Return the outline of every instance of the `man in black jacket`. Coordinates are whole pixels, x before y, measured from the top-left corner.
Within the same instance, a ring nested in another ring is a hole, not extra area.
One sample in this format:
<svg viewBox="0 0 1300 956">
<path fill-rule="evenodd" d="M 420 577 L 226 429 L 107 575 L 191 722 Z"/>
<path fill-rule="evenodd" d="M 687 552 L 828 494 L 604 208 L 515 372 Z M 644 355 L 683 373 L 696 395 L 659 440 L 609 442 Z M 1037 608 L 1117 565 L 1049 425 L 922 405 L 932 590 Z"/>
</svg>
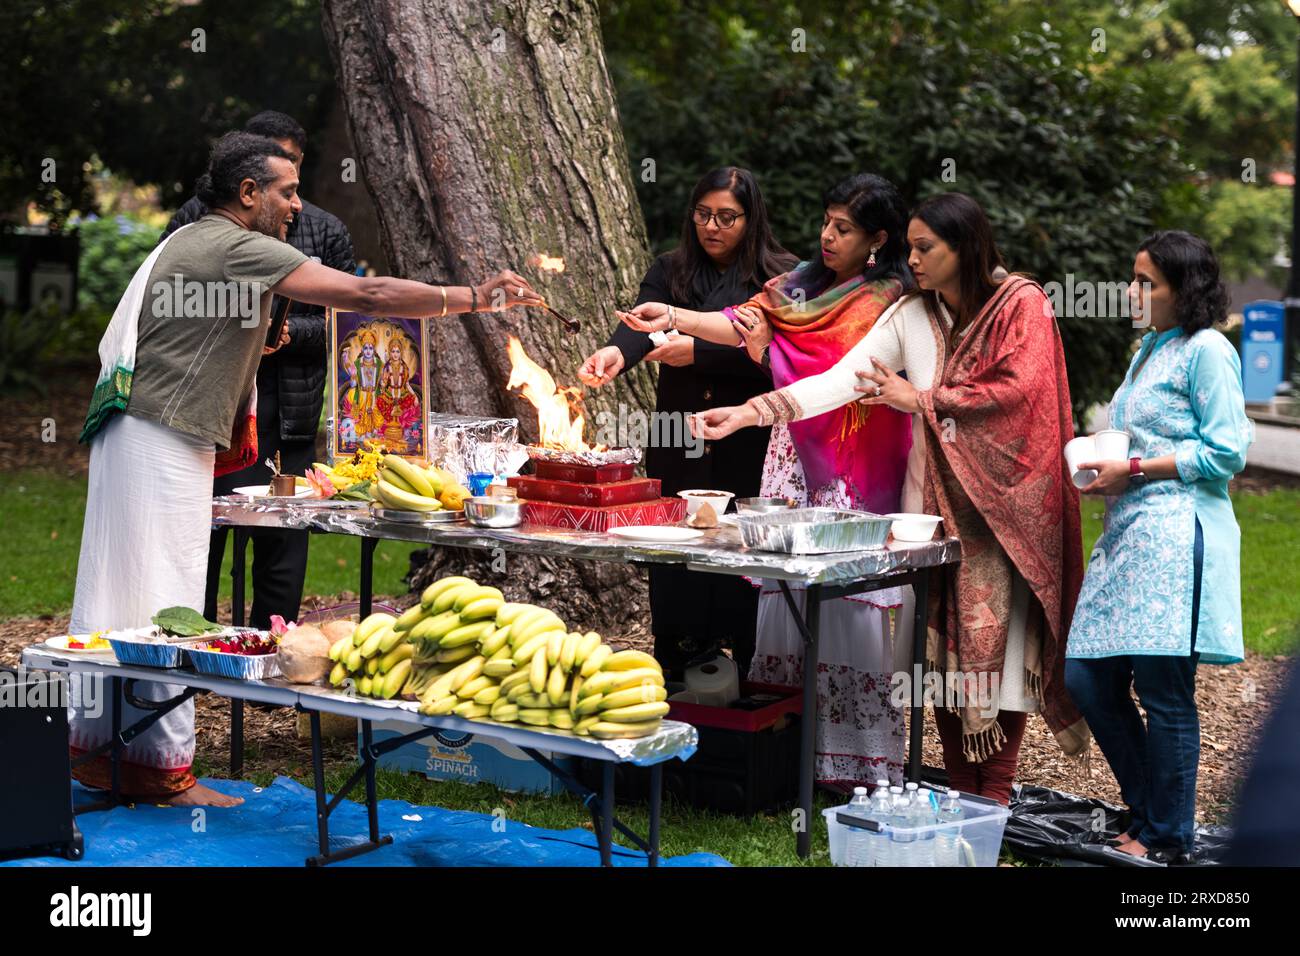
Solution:
<svg viewBox="0 0 1300 956">
<path fill-rule="evenodd" d="M 269 484 L 270 470 L 264 462 L 279 452 L 282 472 L 302 475 L 314 460 L 316 436 L 324 398 L 327 348 L 324 309 L 294 302 L 288 318 L 289 343 L 262 361 L 257 374 L 258 461 L 253 466 L 214 480 L 214 495 L 228 494 L 237 487 Z M 253 531 L 253 601 L 249 623 L 256 628 L 269 628 L 271 614 L 279 614 L 288 622 L 297 618 L 302 594 L 308 553 L 308 532 L 269 529 Z M 325 265 L 350 274 L 356 271 L 351 237 L 341 220 L 304 199 L 301 211 L 289 226 L 286 242 Z M 288 152 L 300 170 L 307 134 L 293 118 L 274 111 L 264 111 L 249 119 L 244 131 L 270 137 Z M 218 588 L 228 528 L 212 531 L 204 614 L 215 620 Z M 209 213 L 196 195 L 186 202 L 172 218 L 161 238 Z"/>
</svg>

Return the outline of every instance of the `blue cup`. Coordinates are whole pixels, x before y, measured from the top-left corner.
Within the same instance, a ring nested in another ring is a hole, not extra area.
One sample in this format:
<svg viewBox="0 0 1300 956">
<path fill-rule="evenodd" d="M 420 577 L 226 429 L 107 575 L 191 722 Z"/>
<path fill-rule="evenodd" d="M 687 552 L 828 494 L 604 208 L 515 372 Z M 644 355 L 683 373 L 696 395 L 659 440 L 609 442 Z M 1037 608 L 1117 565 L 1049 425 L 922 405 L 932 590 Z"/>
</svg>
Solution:
<svg viewBox="0 0 1300 956">
<path fill-rule="evenodd" d="M 474 472 L 467 475 L 468 484 L 470 490 L 474 496 L 482 496 L 486 494 L 494 476 L 490 473 L 482 472 Z"/>
</svg>

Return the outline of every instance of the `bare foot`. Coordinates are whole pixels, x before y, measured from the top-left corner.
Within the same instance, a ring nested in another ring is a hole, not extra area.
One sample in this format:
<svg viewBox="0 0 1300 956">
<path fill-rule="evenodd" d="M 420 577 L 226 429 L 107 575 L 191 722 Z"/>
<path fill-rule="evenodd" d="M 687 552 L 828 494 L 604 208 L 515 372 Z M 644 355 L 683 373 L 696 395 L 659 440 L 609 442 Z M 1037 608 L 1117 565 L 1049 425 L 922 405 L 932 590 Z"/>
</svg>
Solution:
<svg viewBox="0 0 1300 956">
<path fill-rule="evenodd" d="M 1148 852 L 1148 848 L 1135 839 L 1117 848 L 1121 852 L 1141 858 L 1147 857 Z"/>
<path fill-rule="evenodd" d="M 224 794 L 205 786 L 197 782 L 194 786 L 171 797 L 165 803 L 172 806 L 202 806 L 231 807 L 239 805 L 244 802 L 243 798 Z"/>
</svg>

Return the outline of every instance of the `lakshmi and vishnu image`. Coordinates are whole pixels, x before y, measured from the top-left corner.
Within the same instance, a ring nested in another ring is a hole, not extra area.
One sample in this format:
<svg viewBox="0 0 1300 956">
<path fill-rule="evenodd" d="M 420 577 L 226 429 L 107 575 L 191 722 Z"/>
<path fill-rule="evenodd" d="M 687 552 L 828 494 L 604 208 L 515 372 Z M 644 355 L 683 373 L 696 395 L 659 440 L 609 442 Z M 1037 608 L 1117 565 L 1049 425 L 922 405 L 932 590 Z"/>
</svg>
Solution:
<svg viewBox="0 0 1300 956">
<path fill-rule="evenodd" d="M 349 313 L 336 313 L 337 327 L 335 341 L 340 343 L 337 349 L 338 452 L 348 452 L 369 439 L 380 443 L 389 451 L 405 455 L 422 453 L 424 422 L 424 392 L 421 371 L 421 351 L 414 339 L 422 336 L 419 329 L 406 330 L 407 319 L 373 319 Z"/>
</svg>

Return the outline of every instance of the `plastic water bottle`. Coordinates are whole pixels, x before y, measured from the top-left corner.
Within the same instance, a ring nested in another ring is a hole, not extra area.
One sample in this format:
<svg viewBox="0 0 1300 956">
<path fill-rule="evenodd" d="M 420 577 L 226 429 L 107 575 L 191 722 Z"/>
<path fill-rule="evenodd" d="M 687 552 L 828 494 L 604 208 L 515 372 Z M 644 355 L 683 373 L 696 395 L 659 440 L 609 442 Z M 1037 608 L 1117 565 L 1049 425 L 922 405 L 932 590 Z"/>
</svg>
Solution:
<svg viewBox="0 0 1300 956">
<path fill-rule="evenodd" d="M 953 867 L 961 865 L 961 855 L 959 849 L 961 834 L 960 827 L 956 825 L 964 816 L 959 792 L 950 790 L 942 799 L 938 815 L 938 822 L 942 825 L 938 831 L 935 843 L 936 853 L 936 865 L 940 866 Z"/>
<path fill-rule="evenodd" d="M 890 852 L 890 865 L 898 867 L 913 866 L 911 848 L 915 836 L 911 832 L 910 808 L 911 794 L 896 786 L 890 788 L 893 803 L 890 824 L 892 828 Z"/>
<path fill-rule="evenodd" d="M 870 865 L 870 854 L 869 831 L 854 827 L 848 827 L 845 842 L 845 862 L 847 866 L 861 867 Z M 871 808 L 865 787 L 855 787 L 853 797 L 844 812 L 864 819 L 869 816 Z"/>
<path fill-rule="evenodd" d="M 887 780 L 879 780 L 871 796 L 871 807 L 869 818 L 879 824 L 889 824 L 892 812 L 892 802 Z M 881 831 L 865 831 L 869 834 L 870 860 L 869 865 L 875 867 L 891 865 L 889 861 L 891 842 L 888 835 Z"/>
<path fill-rule="evenodd" d="M 925 828 L 933 826 L 937 821 L 933 793 L 927 788 L 920 788 L 913 809 L 913 826 Z M 917 835 L 914 847 L 917 866 L 932 867 L 936 865 L 935 850 L 935 831 L 931 829 L 922 829 Z"/>
</svg>

